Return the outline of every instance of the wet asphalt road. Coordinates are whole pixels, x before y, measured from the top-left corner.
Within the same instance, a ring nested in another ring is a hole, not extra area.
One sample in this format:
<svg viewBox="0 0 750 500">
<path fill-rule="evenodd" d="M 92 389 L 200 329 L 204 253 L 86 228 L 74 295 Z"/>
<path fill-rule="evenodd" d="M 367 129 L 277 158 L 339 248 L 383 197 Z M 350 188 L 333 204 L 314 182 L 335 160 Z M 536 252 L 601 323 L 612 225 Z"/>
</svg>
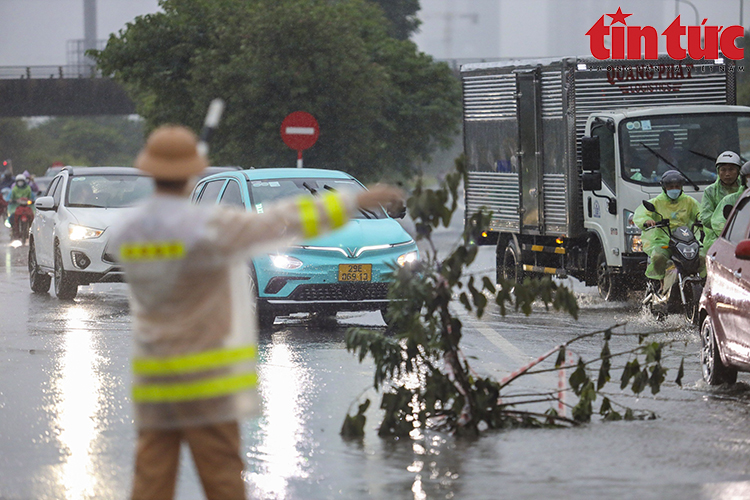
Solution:
<svg viewBox="0 0 750 500">
<path fill-rule="evenodd" d="M 351 313 L 320 323 L 302 317 L 284 318 L 260 338 L 260 371 L 264 408 L 261 417 L 243 424 L 243 444 L 247 465 L 246 482 L 252 499 L 493 499 L 497 498 L 686 499 L 750 499 L 750 377 L 742 373 L 735 388 L 708 389 L 700 380 L 697 331 L 682 327 L 681 318 L 671 318 L 661 326 L 639 311 L 636 296 L 629 303 L 602 303 L 593 290 L 574 283 L 583 312 L 578 322 L 560 313 L 538 310 L 528 318 L 515 312 L 504 318 L 492 306 L 481 321 L 465 318 L 464 349 L 476 371 L 500 378 L 574 335 L 626 321 L 628 331 L 652 331 L 663 326 L 679 328 L 668 336 L 679 340 L 668 363 L 672 368 L 661 394 L 618 398 L 626 404 L 655 411 L 660 418 L 650 421 L 595 423 L 574 429 L 505 431 L 470 440 L 427 432 L 414 434 L 413 439 L 394 440 L 377 438 L 377 403 L 368 411 L 367 436 L 360 442 L 344 441 L 338 434 L 345 413 L 365 396 L 378 401 L 371 388 L 372 365 L 359 363 L 344 347 L 345 330 L 353 324 L 384 328 L 379 313 Z M 28 288 L 26 247 L 10 247 L 6 228 L 0 227 L 0 499 L 124 499 L 128 497 L 135 437 L 129 393 L 129 318 L 126 287 L 117 283 L 82 287 L 75 301 L 60 301 L 53 295 L 34 295 Z M 182 459 L 177 499 L 204 498 L 187 454 Z M 531 377 L 521 389 L 554 389 L 558 379 L 553 375 Z M 482 249 L 474 270 L 490 272 L 494 257 L 491 249 Z M 602 347 L 596 340 L 575 347 L 575 353 L 591 357 Z M 683 389 L 672 383 L 680 357 L 684 355 L 686 370 Z M 453 230 L 436 238 L 443 247 L 456 237 Z"/>
</svg>

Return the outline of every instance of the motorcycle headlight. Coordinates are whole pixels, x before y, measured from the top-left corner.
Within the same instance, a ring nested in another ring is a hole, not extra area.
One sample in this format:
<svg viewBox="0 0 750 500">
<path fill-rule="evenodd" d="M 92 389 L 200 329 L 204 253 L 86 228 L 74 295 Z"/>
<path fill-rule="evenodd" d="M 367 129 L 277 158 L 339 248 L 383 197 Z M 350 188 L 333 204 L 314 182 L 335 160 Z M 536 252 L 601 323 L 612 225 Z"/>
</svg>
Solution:
<svg viewBox="0 0 750 500">
<path fill-rule="evenodd" d="M 699 253 L 700 245 L 696 242 L 688 244 L 682 243 L 678 243 L 676 246 L 677 250 L 687 259 L 692 259 Z"/>
<path fill-rule="evenodd" d="M 401 255 L 397 258 L 397 262 L 400 267 L 404 267 L 406 265 L 414 262 L 418 260 L 418 255 L 416 251 L 412 251 Z"/>
<path fill-rule="evenodd" d="M 271 255 L 269 256 L 273 265 L 278 268 L 287 270 L 296 269 L 302 266 L 303 262 L 298 259 L 297 258 L 281 254 Z"/>
<path fill-rule="evenodd" d="M 103 230 L 88 227 L 74 224 L 69 224 L 69 239 L 75 241 L 87 239 L 98 238 L 103 232 Z"/>
</svg>

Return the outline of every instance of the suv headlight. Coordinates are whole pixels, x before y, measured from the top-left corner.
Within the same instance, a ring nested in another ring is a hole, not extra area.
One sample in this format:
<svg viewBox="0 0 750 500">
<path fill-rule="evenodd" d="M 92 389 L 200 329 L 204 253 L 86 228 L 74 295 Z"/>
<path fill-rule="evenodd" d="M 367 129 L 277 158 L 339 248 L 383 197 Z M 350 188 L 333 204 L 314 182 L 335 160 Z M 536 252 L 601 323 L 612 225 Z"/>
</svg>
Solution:
<svg viewBox="0 0 750 500">
<path fill-rule="evenodd" d="M 417 251 L 412 251 L 401 255 L 397 258 L 397 262 L 399 266 L 403 267 L 408 264 L 412 263 L 418 260 L 418 256 Z"/>
<path fill-rule="evenodd" d="M 100 236 L 103 232 L 103 230 L 88 227 L 74 224 L 69 224 L 69 239 L 73 241 L 96 238 Z"/>
<path fill-rule="evenodd" d="M 269 255 L 271 261 L 274 266 L 281 269 L 288 269 L 286 270 L 296 269 L 302 266 L 303 262 L 298 259 L 297 258 L 281 254 L 277 254 L 275 255 Z"/>
</svg>

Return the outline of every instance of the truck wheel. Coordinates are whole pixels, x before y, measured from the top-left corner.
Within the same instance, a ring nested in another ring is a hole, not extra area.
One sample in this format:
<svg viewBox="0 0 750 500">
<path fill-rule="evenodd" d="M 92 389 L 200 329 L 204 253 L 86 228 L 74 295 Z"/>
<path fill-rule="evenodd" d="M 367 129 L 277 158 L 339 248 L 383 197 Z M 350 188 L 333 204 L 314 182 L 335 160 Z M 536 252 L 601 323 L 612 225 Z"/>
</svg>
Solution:
<svg viewBox="0 0 750 500">
<path fill-rule="evenodd" d="M 627 292 L 625 280 L 620 276 L 612 272 L 611 268 L 607 266 L 605 253 L 602 249 L 599 254 L 597 261 L 597 286 L 600 296 L 607 301 L 614 301 L 623 300 L 626 296 Z"/>
<path fill-rule="evenodd" d="M 721 359 L 715 334 L 711 320 L 708 315 L 704 320 L 701 329 L 701 339 L 702 343 L 701 354 L 701 360 L 702 374 L 705 382 L 713 386 L 725 383 L 734 384 L 737 378 L 737 370 L 732 367 L 728 367 L 724 365 Z"/>
<path fill-rule="evenodd" d="M 516 245 L 515 241 L 510 241 L 503 252 L 501 264 L 502 276 L 503 279 L 517 283 L 522 283 L 525 277 L 525 273 L 522 269 L 521 258 L 520 252 Z"/>
</svg>

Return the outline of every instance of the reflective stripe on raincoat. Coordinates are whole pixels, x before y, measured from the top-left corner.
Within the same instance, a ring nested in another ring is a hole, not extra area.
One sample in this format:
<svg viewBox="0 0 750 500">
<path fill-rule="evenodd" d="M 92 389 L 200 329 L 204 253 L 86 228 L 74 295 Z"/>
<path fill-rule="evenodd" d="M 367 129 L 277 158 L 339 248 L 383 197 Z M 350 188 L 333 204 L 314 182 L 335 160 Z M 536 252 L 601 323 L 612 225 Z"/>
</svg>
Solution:
<svg viewBox="0 0 750 500">
<path fill-rule="evenodd" d="M 328 193 L 319 197 L 302 197 L 266 208 L 263 215 L 220 207 L 195 206 L 183 197 L 155 195 L 115 228 L 109 244 L 113 254 L 116 248 L 130 288 L 134 343 L 133 364 L 133 399 L 139 428 L 177 428 L 239 419 L 257 412 L 259 404 L 257 393 L 257 332 L 248 277 L 248 260 L 250 256 L 288 243 L 297 236 L 311 237 L 346 223 L 357 205 L 352 195 Z"/>
<path fill-rule="evenodd" d="M 683 193 L 676 200 L 672 200 L 663 192 L 656 197 L 649 200 L 663 217 L 670 220 L 670 226 L 672 230 L 681 226 L 691 226 L 697 220 L 699 213 L 699 205 L 695 199 Z M 641 232 L 644 251 L 650 256 L 654 248 L 668 245 L 670 239 L 666 231 L 659 228 Z M 659 217 L 654 213 L 647 210 L 643 205 L 639 205 L 635 211 L 633 221 L 639 228 L 644 229 L 646 220 L 660 221 Z"/>
</svg>

